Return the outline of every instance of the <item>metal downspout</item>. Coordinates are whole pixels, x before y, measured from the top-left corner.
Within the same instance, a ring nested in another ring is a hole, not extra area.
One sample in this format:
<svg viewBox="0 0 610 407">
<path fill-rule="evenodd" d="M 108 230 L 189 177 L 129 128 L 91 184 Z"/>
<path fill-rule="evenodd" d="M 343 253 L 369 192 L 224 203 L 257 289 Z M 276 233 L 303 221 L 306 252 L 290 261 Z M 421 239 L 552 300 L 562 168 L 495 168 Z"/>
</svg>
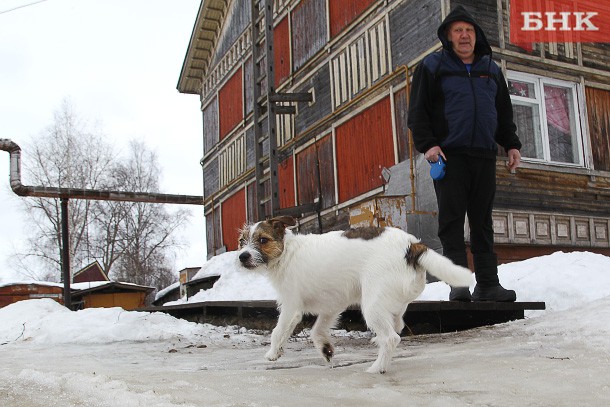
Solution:
<svg viewBox="0 0 610 407">
<path fill-rule="evenodd" d="M 412 206 L 412 211 L 416 212 L 415 183 L 414 165 L 413 144 L 414 144 L 411 129 L 407 127 L 408 143 L 410 167 L 411 196 Z M 405 94 L 407 114 L 408 117 L 410 98 L 410 90 L 409 67 L 406 65 L 404 65 L 405 75 Z"/>
<path fill-rule="evenodd" d="M 414 143 L 411 129 L 407 127 L 409 158 L 411 193 L 409 194 L 411 197 L 412 209 L 406 212 L 409 214 L 428 214 L 436 216 L 437 213 L 433 211 L 422 211 L 416 209 L 416 195 L 415 168 L 414 163 L 415 159 L 414 154 Z M 409 72 L 409 65 L 402 65 L 401 68 L 403 68 L 405 72 L 405 95 L 407 114 L 409 109 L 410 101 L 410 85 L 411 87 Z"/>
<path fill-rule="evenodd" d="M 66 198 L 61 198 L 60 202 L 61 204 L 61 239 L 62 243 L 61 258 L 61 264 L 64 287 L 64 304 L 68 309 L 72 309 L 71 285 L 69 241 L 69 216 L 68 207 L 69 200 Z"/>
<path fill-rule="evenodd" d="M 10 152 L 10 185 L 14 193 L 20 196 L 25 197 L 60 198 L 61 202 L 61 235 L 62 241 L 61 264 L 64 283 L 64 304 L 68 309 L 72 309 L 71 294 L 71 287 L 69 246 L 68 200 L 73 199 L 118 201 L 175 204 L 204 205 L 203 196 L 194 196 L 153 193 L 139 193 L 124 191 L 117 191 L 33 186 L 24 186 L 21 181 L 21 149 L 19 145 L 9 139 L 0 139 L 0 150 Z"/>
<path fill-rule="evenodd" d="M 25 197 L 61 198 L 76 199 L 117 201 L 157 203 L 193 205 L 203 205 L 203 196 L 175 195 L 169 194 L 103 190 L 68 188 L 36 186 L 26 186 L 21 183 L 21 148 L 16 143 L 9 139 L 0 139 L 0 150 L 9 152 L 10 156 L 10 182 L 11 188 L 15 194 Z"/>
</svg>

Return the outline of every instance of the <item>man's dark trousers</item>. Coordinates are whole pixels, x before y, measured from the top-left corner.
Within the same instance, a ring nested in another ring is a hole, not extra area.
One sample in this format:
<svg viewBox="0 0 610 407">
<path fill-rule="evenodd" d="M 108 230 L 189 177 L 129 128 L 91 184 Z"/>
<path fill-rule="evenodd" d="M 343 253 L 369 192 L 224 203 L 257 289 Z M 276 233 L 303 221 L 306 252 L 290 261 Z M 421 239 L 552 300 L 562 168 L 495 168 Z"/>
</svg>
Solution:
<svg viewBox="0 0 610 407">
<path fill-rule="evenodd" d="M 457 264 L 467 266 L 464 238 L 464 223 L 466 214 L 469 220 L 471 249 L 476 262 L 477 258 L 495 257 L 493 248 L 494 242 L 492 213 L 496 187 L 496 162 L 495 158 L 478 157 L 467 154 L 447 154 L 447 164 L 445 177 L 439 181 L 434 181 L 439 211 L 438 222 L 439 226 L 438 233 L 443 249 L 444 254 Z"/>
</svg>

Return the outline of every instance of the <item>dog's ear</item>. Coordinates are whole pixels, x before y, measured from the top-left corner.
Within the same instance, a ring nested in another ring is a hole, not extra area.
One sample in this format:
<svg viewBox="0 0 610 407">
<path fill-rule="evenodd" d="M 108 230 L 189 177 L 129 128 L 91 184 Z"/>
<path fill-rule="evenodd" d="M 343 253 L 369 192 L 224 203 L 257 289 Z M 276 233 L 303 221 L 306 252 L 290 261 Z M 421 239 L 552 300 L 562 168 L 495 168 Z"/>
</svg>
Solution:
<svg viewBox="0 0 610 407">
<path fill-rule="evenodd" d="M 242 228 L 237 230 L 238 234 L 238 247 L 240 247 L 240 249 L 244 243 L 245 245 L 245 240 L 246 240 L 249 233 L 250 223 L 249 225 L 247 222 L 243 224 Z"/>
<path fill-rule="evenodd" d="M 296 221 L 293 217 L 289 216 L 278 216 L 280 217 L 275 217 L 266 221 L 268 222 L 272 225 L 274 229 L 284 229 L 288 226 L 294 226 L 296 225 Z"/>
</svg>

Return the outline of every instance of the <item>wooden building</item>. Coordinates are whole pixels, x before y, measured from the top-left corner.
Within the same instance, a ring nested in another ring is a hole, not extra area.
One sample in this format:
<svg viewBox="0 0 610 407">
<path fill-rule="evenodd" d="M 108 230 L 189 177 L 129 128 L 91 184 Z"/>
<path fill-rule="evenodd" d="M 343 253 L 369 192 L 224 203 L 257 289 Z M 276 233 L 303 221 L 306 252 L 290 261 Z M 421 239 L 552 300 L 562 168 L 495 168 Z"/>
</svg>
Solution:
<svg viewBox="0 0 610 407">
<path fill-rule="evenodd" d="M 50 298 L 63 305 L 64 298 L 63 295 L 63 284 L 30 281 L 32 282 L 16 282 L 0 284 L 0 308 L 19 301 L 44 298 Z"/>
<path fill-rule="evenodd" d="M 73 290 L 72 295 L 73 307 L 77 309 L 101 307 L 120 307 L 126 310 L 132 310 L 148 305 L 148 297 L 156 288 L 129 283 L 115 281 L 111 281 L 101 267 L 99 263 L 96 261 L 74 273 L 71 287 Z"/>
<path fill-rule="evenodd" d="M 147 298 L 156 288 L 128 283 L 110 281 L 97 261 L 95 261 L 74 273 L 71 285 L 71 296 L 74 309 L 79 309 L 97 307 L 121 307 L 127 310 L 131 310 L 148 305 Z M 16 282 L 0 285 L 0 308 L 18 301 L 42 298 L 51 298 L 64 305 L 64 284 L 38 281 L 29 282 Z"/>
<path fill-rule="evenodd" d="M 191 280 L 185 284 L 186 294 L 187 299 L 197 294 L 201 291 L 211 289 L 214 285 L 219 279 L 221 275 L 213 275 L 195 279 Z"/>
<path fill-rule="evenodd" d="M 74 283 L 88 282 L 97 281 L 110 281 L 110 280 L 98 262 L 94 261 L 73 274 L 72 281 Z"/>
<path fill-rule="evenodd" d="M 120 307 L 126 310 L 131 310 L 148 305 L 147 300 L 148 295 L 154 291 L 154 287 L 150 287 L 127 283 L 108 281 L 99 281 L 95 282 L 83 282 L 71 284 L 71 295 L 74 309 L 101 307 Z M 18 301 L 45 298 L 50 298 L 64 305 L 64 288 L 63 283 L 51 283 L 39 281 L 30 282 L 13 282 L 0 285 L 0 308 Z"/>
<path fill-rule="evenodd" d="M 213 275 L 201 278 L 193 279 L 192 277 L 184 282 L 182 280 L 158 292 L 155 297 L 154 301 L 152 301 L 152 306 L 160 306 L 170 302 L 176 301 L 180 299 L 188 299 L 203 290 L 211 289 L 219 279 L 221 275 Z M 200 267 L 195 270 L 199 271 Z"/>
<path fill-rule="evenodd" d="M 610 43 L 536 43 L 526 50 L 509 42 L 509 0 L 283 0 L 267 1 L 205 0 L 201 3 L 177 86 L 180 92 L 199 95 L 203 120 L 203 167 L 208 256 L 237 248 L 238 229 L 245 223 L 281 213 L 300 214 L 299 230 L 316 233 L 361 224 L 388 224 L 404 228 L 436 248 L 436 203 L 426 161 L 413 149 L 406 124 L 410 75 L 424 56 L 440 48 L 436 30 L 451 8 L 463 4 L 481 23 L 493 48 L 494 59 L 504 70 L 512 96 L 516 121 L 523 144 L 523 166 L 513 175 L 506 170 L 503 150 L 497 160 L 498 183 L 494 221 L 497 250 L 501 261 L 516 260 L 560 250 L 586 250 L 610 255 Z"/>
<path fill-rule="evenodd" d="M 168 302 L 176 301 L 181 298 L 180 292 L 181 288 L 181 282 L 177 282 L 159 291 L 155 294 L 155 298 L 152 302 L 151 306 L 161 306 Z"/>
<path fill-rule="evenodd" d="M 179 271 L 179 279 L 180 287 L 179 294 L 180 298 L 187 297 L 187 285 L 195 276 L 199 271 L 202 267 L 188 267 Z"/>
<path fill-rule="evenodd" d="M 156 288 L 128 283 L 108 281 L 102 282 L 91 282 L 77 283 L 73 284 L 72 300 L 75 307 L 81 309 L 85 308 L 108 307 L 120 307 L 126 310 L 133 310 L 148 305 L 147 298 Z"/>
</svg>

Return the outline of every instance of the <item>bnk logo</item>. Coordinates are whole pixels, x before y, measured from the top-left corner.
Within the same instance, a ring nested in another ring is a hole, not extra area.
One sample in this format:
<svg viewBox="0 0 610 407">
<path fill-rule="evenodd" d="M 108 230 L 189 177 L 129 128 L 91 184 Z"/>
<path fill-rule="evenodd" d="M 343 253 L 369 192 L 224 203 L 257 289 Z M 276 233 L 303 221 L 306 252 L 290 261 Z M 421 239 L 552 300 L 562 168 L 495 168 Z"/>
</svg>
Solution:
<svg viewBox="0 0 610 407">
<path fill-rule="evenodd" d="M 596 12 L 544 12 L 545 17 L 544 21 L 541 12 L 522 12 L 523 18 L 523 26 L 520 28 L 525 31 L 536 31 L 541 30 L 554 31 L 558 29 L 562 31 L 576 30 L 577 31 L 590 30 L 597 31 L 600 29 L 590 19 L 600 14 Z"/>
<path fill-rule="evenodd" d="M 510 0 L 510 43 L 527 45 L 536 42 L 610 42 L 610 8 L 606 0 Z"/>
</svg>

